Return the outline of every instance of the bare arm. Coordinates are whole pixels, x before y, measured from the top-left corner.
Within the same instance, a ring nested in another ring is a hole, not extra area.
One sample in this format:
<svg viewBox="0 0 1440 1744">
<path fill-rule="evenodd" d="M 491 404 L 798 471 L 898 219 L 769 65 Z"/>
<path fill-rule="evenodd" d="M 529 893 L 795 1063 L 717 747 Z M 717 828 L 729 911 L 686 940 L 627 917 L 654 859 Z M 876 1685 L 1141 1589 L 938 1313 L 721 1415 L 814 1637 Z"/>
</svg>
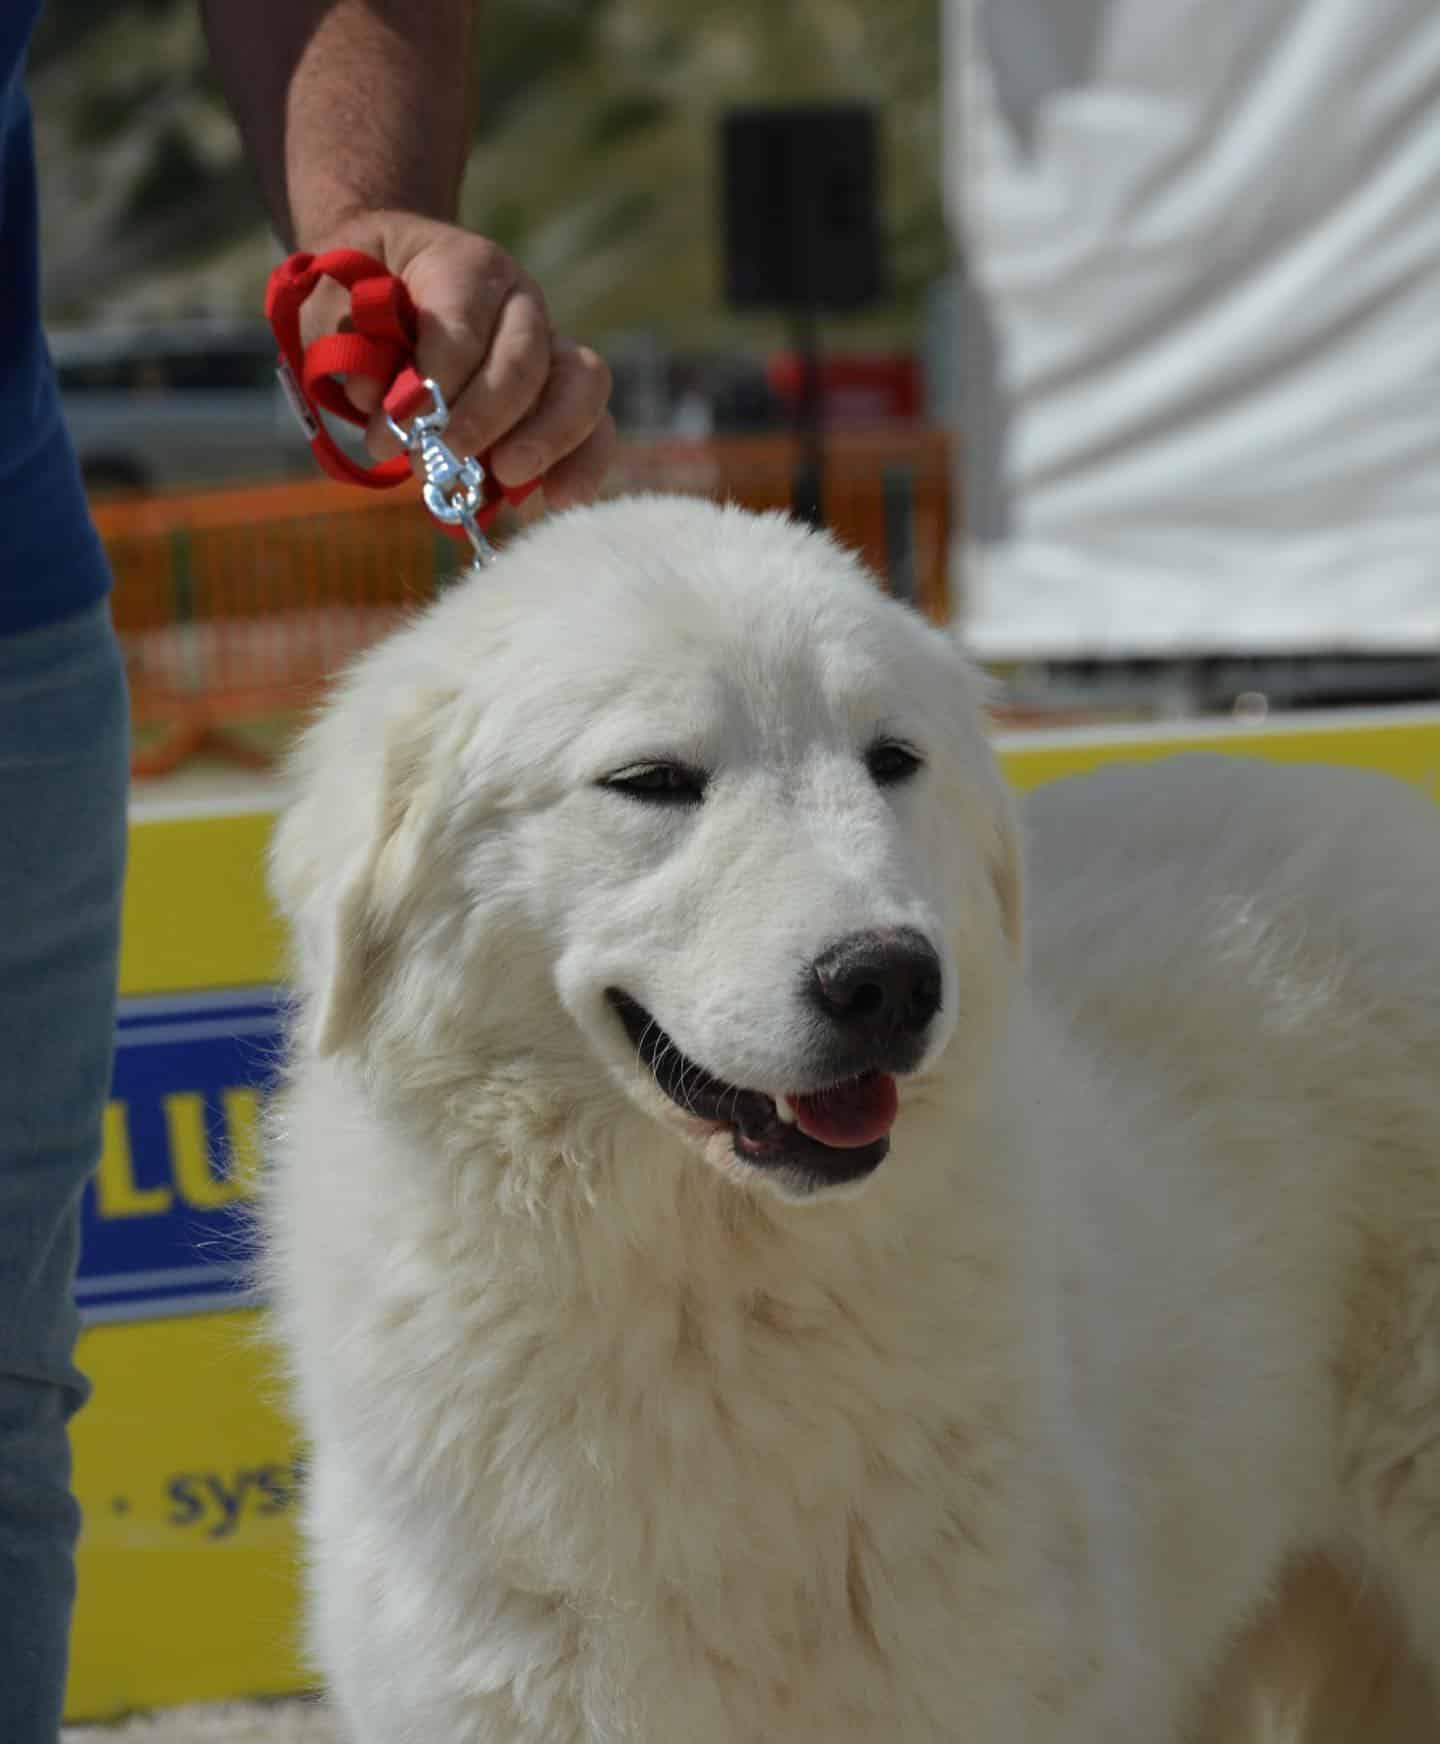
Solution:
<svg viewBox="0 0 1440 1744">
<path fill-rule="evenodd" d="M 454 222 L 468 141 L 472 0 L 201 0 L 214 63 L 236 117 L 277 230 L 291 246 L 312 247 L 358 214 L 391 209 Z"/>
<path fill-rule="evenodd" d="M 200 0 L 211 52 L 277 229 L 288 244 L 314 252 L 344 244 L 371 252 L 405 280 L 420 313 L 416 367 L 439 382 L 453 410 L 447 437 L 461 453 L 488 452 L 495 475 L 508 486 L 542 475 L 552 507 L 587 500 L 600 489 L 616 442 L 608 411 L 609 371 L 595 352 L 554 334 L 542 290 L 503 248 L 454 225 L 468 149 L 473 0 Z M 380 399 L 375 383 L 356 382 L 346 388 L 357 407 L 374 415 Z M 373 453 L 394 453 L 395 442 L 377 414 L 367 436 Z"/>
</svg>

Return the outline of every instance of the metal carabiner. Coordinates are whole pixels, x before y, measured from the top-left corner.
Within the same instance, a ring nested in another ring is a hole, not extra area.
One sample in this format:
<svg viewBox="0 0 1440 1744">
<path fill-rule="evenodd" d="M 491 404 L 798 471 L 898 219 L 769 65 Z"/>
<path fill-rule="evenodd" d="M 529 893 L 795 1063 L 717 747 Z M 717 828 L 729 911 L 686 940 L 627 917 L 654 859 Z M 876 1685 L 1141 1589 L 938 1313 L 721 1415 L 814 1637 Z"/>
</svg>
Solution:
<svg viewBox="0 0 1440 1744">
<path fill-rule="evenodd" d="M 477 459 L 459 457 L 442 438 L 449 421 L 449 408 L 437 383 L 428 377 L 422 384 L 432 399 L 432 410 L 414 416 L 407 430 L 387 411 L 385 415 L 388 427 L 412 457 L 418 458 L 424 475 L 423 499 L 430 514 L 444 525 L 461 526 L 472 547 L 477 564 L 489 565 L 497 554 L 478 522 L 477 515 L 485 505 L 484 489 L 486 474 Z"/>
</svg>

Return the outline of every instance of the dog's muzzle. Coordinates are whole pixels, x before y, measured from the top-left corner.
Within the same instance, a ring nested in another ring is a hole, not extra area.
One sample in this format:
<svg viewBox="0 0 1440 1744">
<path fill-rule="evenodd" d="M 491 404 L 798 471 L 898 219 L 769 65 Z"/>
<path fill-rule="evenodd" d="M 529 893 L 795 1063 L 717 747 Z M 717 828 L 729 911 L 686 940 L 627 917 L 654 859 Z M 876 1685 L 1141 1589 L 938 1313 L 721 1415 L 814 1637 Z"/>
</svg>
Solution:
<svg viewBox="0 0 1440 1744">
<path fill-rule="evenodd" d="M 650 1011 L 619 987 L 606 994 L 643 1066 L 670 1101 L 699 1122 L 729 1130 L 737 1159 L 782 1177 L 788 1186 L 805 1192 L 864 1179 L 886 1158 L 899 1101 L 893 1073 L 912 1070 L 923 1056 L 927 1034 L 942 1000 L 942 970 L 937 953 L 914 929 L 886 929 L 850 935 L 825 950 L 808 969 L 804 991 L 817 1066 L 811 1084 L 778 1094 L 726 1083 L 684 1054 Z"/>
</svg>

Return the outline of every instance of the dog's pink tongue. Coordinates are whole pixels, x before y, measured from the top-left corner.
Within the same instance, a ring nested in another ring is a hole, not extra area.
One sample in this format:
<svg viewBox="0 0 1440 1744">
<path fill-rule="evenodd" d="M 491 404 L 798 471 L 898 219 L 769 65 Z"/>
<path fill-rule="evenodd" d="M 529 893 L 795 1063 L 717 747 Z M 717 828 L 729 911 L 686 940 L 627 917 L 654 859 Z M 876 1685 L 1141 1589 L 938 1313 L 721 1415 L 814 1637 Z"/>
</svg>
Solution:
<svg viewBox="0 0 1440 1744">
<path fill-rule="evenodd" d="M 810 1137 L 832 1148 L 858 1148 L 871 1144 L 888 1133 L 898 1114 L 898 1092 L 893 1076 L 875 1073 L 812 1095 L 792 1098 L 798 1128 Z"/>
</svg>

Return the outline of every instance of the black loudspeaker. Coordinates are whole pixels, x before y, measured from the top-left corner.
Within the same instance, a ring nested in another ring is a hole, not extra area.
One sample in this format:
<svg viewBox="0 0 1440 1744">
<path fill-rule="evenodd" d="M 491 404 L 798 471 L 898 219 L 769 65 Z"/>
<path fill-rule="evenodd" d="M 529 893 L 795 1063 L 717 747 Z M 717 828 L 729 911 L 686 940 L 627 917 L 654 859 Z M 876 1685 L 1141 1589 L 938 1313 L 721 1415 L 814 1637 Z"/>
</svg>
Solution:
<svg viewBox="0 0 1440 1744">
<path fill-rule="evenodd" d="M 881 295 L 882 279 L 878 210 L 878 145 L 874 111 L 858 104 L 731 110 L 722 121 L 724 228 L 727 302 L 736 309 L 852 311 L 874 302 Z"/>
</svg>

